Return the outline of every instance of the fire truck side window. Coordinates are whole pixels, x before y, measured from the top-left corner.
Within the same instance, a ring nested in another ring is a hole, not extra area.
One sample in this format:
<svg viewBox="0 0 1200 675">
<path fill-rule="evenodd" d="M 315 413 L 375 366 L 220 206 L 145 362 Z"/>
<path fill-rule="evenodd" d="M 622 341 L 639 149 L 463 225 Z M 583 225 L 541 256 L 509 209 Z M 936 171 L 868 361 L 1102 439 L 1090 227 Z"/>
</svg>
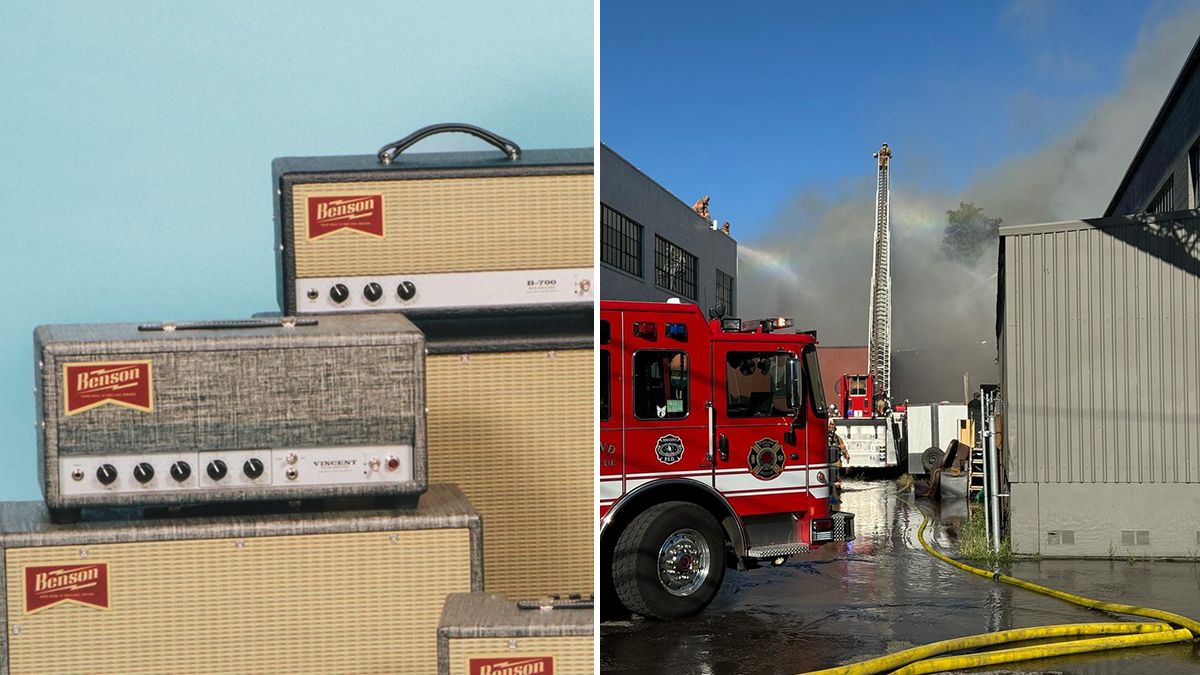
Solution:
<svg viewBox="0 0 1200 675">
<path fill-rule="evenodd" d="M 636 352 L 633 357 L 633 414 L 640 419 L 680 419 L 687 416 L 689 375 L 687 353 L 680 351 L 649 350 Z"/>
<path fill-rule="evenodd" d="M 789 393 L 788 363 L 794 357 L 790 354 L 775 352 L 729 352 L 726 357 L 727 413 L 729 417 L 795 416 L 797 409 L 795 397 Z"/>
<path fill-rule="evenodd" d="M 600 354 L 601 359 L 600 370 L 600 421 L 608 421 L 610 418 L 610 353 L 608 349 L 601 349 Z"/>
<path fill-rule="evenodd" d="M 824 388 L 815 347 L 807 346 L 803 352 L 805 368 L 814 412 L 818 417 L 828 417 L 827 403 L 824 397 Z"/>
</svg>

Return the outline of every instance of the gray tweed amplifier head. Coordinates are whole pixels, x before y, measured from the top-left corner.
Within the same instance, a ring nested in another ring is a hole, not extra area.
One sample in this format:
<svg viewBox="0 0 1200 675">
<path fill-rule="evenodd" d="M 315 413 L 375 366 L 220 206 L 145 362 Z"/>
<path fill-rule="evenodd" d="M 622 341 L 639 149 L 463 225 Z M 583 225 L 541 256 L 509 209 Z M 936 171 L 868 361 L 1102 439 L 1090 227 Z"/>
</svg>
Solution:
<svg viewBox="0 0 1200 675">
<path fill-rule="evenodd" d="M 475 592 L 454 594 L 447 597 L 438 629 L 438 675 L 582 675 L 592 673 L 594 660 L 594 610 L 592 601 L 571 600 L 511 601 L 499 595 Z"/>
<path fill-rule="evenodd" d="M 189 324 L 118 324 L 41 326 L 34 331 L 35 344 L 40 475 L 47 506 L 68 519 L 78 507 L 362 496 L 414 497 L 424 491 L 427 481 L 423 334 L 400 314 L 380 314 L 295 320 L 283 318 Z"/>
<path fill-rule="evenodd" d="M 0 503 L 0 674 L 18 675 L 168 673 L 204 675 L 436 672 L 438 622 L 446 596 L 482 588 L 481 526 L 479 516 L 455 486 L 434 483 L 412 509 L 273 513 L 266 505 L 243 505 L 255 515 L 144 518 L 132 508 L 97 514 L 86 511 L 80 523 L 51 525 L 43 503 Z M 231 510 L 207 504 L 199 511 Z"/>
<path fill-rule="evenodd" d="M 514 143 L 480 128 L 462 124 L 444 124 L 424 128 L 370 155 L 277 158 L 273 163 L 280 305 L 285 314 L 402 310 L 414 318 L 482 308 L 500 312 L 516 308 L 590 306 L 594 299 L 593 152 L 591 148 L 523 151 Z M 425 137 L 446 132 L 469 133 L 496 147 L 485 152 L 410 153 L 405 150 Z"/>
</svg>

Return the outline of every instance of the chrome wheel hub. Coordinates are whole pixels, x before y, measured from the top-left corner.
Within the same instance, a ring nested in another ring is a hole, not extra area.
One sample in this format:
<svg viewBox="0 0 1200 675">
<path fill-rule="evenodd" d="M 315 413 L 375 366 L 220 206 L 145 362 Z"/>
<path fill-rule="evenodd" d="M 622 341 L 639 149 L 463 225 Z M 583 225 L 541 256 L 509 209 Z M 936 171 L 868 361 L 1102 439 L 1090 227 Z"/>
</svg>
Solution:
<svg viewBox="0 0 1200 675">
<path fill-rule="evenodd" d="M 668 536 L 660 548 L 658 556 L 658 571 L 660 583 L 670 594 L 678 596 L 687 596 L 697 591 L 704 582 L 709 572 L 711 555 L 707 542 L 699 532 L 686 528 L 677 531 Z"/>
</svg>

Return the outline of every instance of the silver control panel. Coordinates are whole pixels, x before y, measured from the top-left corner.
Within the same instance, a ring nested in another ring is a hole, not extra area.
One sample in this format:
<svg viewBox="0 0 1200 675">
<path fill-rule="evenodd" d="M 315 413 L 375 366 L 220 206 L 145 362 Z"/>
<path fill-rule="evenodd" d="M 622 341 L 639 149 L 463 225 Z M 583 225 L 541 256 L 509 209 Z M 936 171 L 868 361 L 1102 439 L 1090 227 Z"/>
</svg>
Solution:
<svg viewBox="0 0 1200 675">
<path fill-rule="evenodd" d="M 559 269 L 401 275 L 385 275 L 296 279 L 294 289 L 297 312 L 323 312 L 420 309 L 448 309 L 470 307 L 490 307 L 593 302 L 594 296 L 593 268 Z"/>
<path fill-rule="evenodd" d="M 147 455 L 143 454 L 67 457 L 59 457 L 59 492 L 63 495 L 198 491 L 215 489 L 268 488 L 275 486 L 299 486 L 404 483 L 413 480 L 412 449 L 410 445 L 220 451 Z"/>
</svg>

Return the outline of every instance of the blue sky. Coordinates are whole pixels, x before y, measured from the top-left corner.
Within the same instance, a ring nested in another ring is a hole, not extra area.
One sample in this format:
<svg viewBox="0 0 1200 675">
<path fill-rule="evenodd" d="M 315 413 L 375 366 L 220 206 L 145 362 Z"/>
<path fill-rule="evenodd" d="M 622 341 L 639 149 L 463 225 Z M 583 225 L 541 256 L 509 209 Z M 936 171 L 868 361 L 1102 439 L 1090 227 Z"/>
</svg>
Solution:
<svg viewBox="0 0 1200 675">
<path fill-rule="evenodd" d="M 1144 27 L 1168 21 L 1189 4 L 1175 1 L 1057 1 L 873 3 L 765 3 L 752 9 L 726 2 L 636 2 L 605 0 L 601 8 L 601 139 L 686 202 L 710 193 L 714 217 L 734 222 L 734 235 L 743 242 L 761 233 L 796 194 L 873 173 L 872 152 L 885 140 L 896 150 L 895 190 L 957 194 L 999 164 L 1035 152 L 1086 121 L 1100 102 L 1116 92 Z M 1140 140 L 1146 127 L 1128 129 Z"/>
</svg>

